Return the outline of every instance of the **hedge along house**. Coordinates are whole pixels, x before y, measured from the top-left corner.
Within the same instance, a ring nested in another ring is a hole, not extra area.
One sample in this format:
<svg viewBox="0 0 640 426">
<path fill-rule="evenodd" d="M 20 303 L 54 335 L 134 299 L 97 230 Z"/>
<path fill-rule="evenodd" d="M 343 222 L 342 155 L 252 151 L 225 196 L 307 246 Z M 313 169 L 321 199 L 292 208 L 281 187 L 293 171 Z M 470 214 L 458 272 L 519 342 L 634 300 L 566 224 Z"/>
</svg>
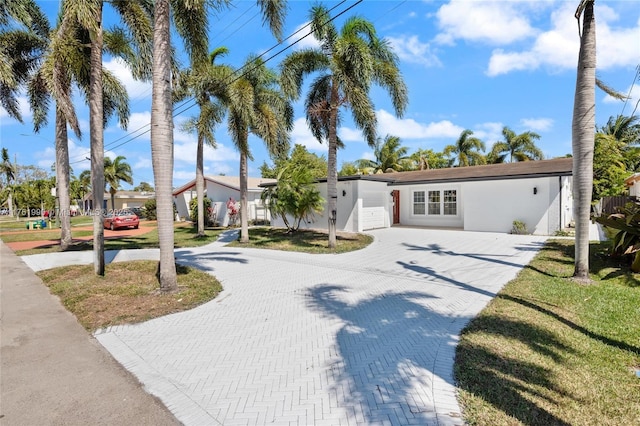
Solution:
<svg viewBox="0 0 640 426">
<path fill-rule="evenodd" d="M 224 176 L 205 176 L 205 189 L 204 193 L 212 202 L 212 206 L 215 210 L 215 216 L 217 224 L 221 226 L 228 226 L 230 222 L 230 217 L 227 210 L 227 201 L 231 198 L 235 200 L 239 207 L 240 195 L 240 181 L 239 177 Z M 275 183 L 276 179 L 255 178 L 249 177 L 247 182 L 248 190 L 248 213 L 250 221 L 267 221 L 270 219 L 268 211 L 264 207 L 261 201 L 261 194 L 264 189 L 258 185 L 263 184 Z M 195 179 L 173 191 L 174 202 L 180 218 L 189 218 L 191 213 L 190 208 L 190 201 L 197 198 Z"/>
<path fill-rule="evenodd" d="M 377 175 L 340 177 L 338 184 L 338 208 L 336 222 L 337 229 L 350 232 L 357 232 L 396 225 L 460 229 L 472 231 L 509 232 L 515 220 L 525 223 L 530 234 L 550 235 L 568 226 L 572 219 L 572 158 L 559 159 L 393 173 Z M 301 227 L 327 229 L 327 212 L 323 211 Z M 327 199 L 326 179 L 316 183 L 323 198 Z M 279 218 L 273 221 L 274 226 L 283 226 Z"/>
</svg>

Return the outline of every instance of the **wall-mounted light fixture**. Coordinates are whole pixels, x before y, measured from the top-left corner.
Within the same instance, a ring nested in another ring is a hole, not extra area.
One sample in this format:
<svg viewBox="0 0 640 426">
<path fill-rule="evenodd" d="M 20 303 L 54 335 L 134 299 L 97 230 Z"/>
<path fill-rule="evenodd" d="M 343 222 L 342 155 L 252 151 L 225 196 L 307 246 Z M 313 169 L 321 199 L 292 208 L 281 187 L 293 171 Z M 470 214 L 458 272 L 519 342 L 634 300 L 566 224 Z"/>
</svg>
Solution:
<svg viewBox="0 0 640 426">
<path fill-rule="evenodd" d="M 342 195 L 345 196 L 346 196 L 346 190 L 343 189 L 342 191 Z"/>
<path fill-rule="evenodd" d="M 538 191 L 536 186 L 535 188 L 534 186 L 533 190 L 533 194 L 536 195 Z"/>
</svg>

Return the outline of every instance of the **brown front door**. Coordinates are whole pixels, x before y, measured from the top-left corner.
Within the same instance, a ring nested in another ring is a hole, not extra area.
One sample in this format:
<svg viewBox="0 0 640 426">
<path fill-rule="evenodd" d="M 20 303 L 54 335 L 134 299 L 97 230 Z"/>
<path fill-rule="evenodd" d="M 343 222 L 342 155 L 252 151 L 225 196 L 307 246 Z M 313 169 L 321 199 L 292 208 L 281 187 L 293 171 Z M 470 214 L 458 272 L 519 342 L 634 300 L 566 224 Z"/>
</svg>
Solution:
<svg viewBox="0 0 640 426">
<path fill-rule="evenodd" d="M 393 201 L 393 224 L 399 224 L 400 222 L 400 194 L 399 190 L 394 190 L 392 191 Z"/>
</svg>

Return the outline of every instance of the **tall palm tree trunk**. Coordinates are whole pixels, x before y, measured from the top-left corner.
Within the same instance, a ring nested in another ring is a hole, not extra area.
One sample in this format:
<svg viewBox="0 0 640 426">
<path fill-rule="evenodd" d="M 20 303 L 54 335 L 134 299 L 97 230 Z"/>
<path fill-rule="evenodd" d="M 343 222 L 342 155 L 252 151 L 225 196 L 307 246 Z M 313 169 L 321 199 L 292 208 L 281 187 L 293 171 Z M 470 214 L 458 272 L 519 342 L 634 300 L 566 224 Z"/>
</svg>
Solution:
<svg viewBox="0 0 640 426">
<path fill-rule="evenodd" d="M 586 0 L 584 11 L 578 63 L 572 127 L 573 169 L 573 198 L 576 227 L 575 246 L 575 266 L 574 277 L 585 280 L 589 280 L 589 229 L 593 176 L 593 163 L 595 128 L 595 111 L 596 29 L 594 13 L 594 1 Z"/>
<path fill-rule="evenodd" d="M 241 231 L 241 236 L 240 241 L 244 243 L 249 243 L 248 222 L 248 210 L 247 205 L 248 199 L 247 195 L 248 189 L 248 171 L 247 156 L 245 152 L 241 152 L 240 157 L 240 209 Z M 244 133 L 243 137 L 248 138 L 248 134 Z"/>
<path fill-rule="evenodd" d="M 327 183 L 328 209 L 328 246 L 331 250 L 336 247 L 337 196 L 337 124 L 338 92 L 335 82 L 331 90 L 330 113 L 330 118 L 328 139 L 328 164 Z"/>
<path fill-rule="evenodd" d="M 114 212 L 115 210 L 115 196 L 116 192 L 117 192 L 115 188 L 111 187 L 109 191 L 110 193 L 111 203 L 111 207 Z"/>
<path fill-rule="evenodd" d="M 102 49 L 103 45 L 102 22 L 102 1 L 97 14 L 97 30 L 91 36 L 90 96 L 89 104 L 90 110 L 90 129 L 91 163 L 92 191 L 94 212 L 93 213 L 93 257 L 94 271 L 96 275 L 105 275 L 103 213 L 104 189 L 104 166 L 103 111 L 102 64 Z"/>
<path fill-rule="evenodd" d="M 70 217 L 69 171 L 69 154 L 68 145 L 67 124 L 63 113 L 60 108 L 56 106 L 56 136 L 55 140 L 56 150 L 56 196 L 58 199 L 58 210 L 56 214 L 61 226 L 61 230 L 60 247 L 62 251 L 67 250 L 72 241 Z"/>
<path fill-rule="evenodd" d="M 202 135 L 198 134 L 196 166 L 196 182 L 197 204 L 197 236 L 201 237 L 205 235 L 204 226 L 205 228 L 204 220 L 205 216 L 204 207 L 204 184 L 203 161 L 204 140 Z"/>
<path fill-rule="evenodd" d="M 173 167 L 173 125 L 171 91 L 171 83 L 170 6 L 168 0 L 156 0 L 154 12 L 153 67 L 152 88 L 151 139 L 151 150 L 156 194 L 158 231 L 160 255 L 159 274 L 160 290 L 165 291 L 174 291 L 177 287 L 177 276 L 175 267 L 172 187 Z"/>
</svg>

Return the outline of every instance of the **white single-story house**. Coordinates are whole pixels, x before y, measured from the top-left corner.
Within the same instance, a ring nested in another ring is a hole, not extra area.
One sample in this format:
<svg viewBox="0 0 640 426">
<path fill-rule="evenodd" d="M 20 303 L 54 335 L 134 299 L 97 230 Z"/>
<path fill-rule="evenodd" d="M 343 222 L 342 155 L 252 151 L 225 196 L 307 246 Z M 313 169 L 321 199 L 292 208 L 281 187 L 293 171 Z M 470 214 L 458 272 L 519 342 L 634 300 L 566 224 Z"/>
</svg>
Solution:
<svg viewBox="0 0 640 426">
<path fill-rule="evenodd" d="M 146 192 L 136 191 L 120 190 L 115 193 L 115 210 L 131 208 L 142 208 L 147 200 L 155 198 L 155 192 Z M 83 199 L 83 205 L 84 209 L 92 209 L 93 207 L 92 193 L 87 193 Z M 104 200 L 102 208 L 109 210 L 112 208 L 111 203 L 111 194 L 107 189 L 104 193 Z"/>
<path fill-rule="evenodd" d="M 228 226 L 230 219 L 227 209 L 227 202 L 231 199 L 235 200 L 238 204 L 239 209 L 240 191 L 240 181 L 239 177 L 226 176 L 205 176 L 205 196 L 211 199 L 215 214 L 216 222 L 221 226 Z M 261 195 L 264 188 L 259 186 L 262 184 L 272 184 L 277 181 L 274 179 L 258 178 L 248 177 L 248 215 L 250 221 L 268 221 L 270 217 L 268 212 L 261 202 Z M 180 218 L 190 218 L 190 210 L 189 205 L 192 199 L 197 198 L 195 183 L 195 178 L 188 183 L 173 191 L 174 201 Z"/>
<path fill-rule="evenodd" d="M 338 230 L 355 232 L 398 225 L 453 228 L 474 231 L 510 232 L 515 220 L 525 223 L 530 234 L 550 235 L 568 226 L 573 219 L 572 208 L 572 158 L 561 158 L 550 160 L 534 161 L 369 175 L 340 177 L 337 185 L 338 201 L 336 224 Z M 316 214 L 312 222 L 302 223 L 301 227 L 326 229 L 328 225 L 327 209 L 320 214 Z M 326 179 L 316 183 L 323 198 L 328 200 Z M 280 217 L 272 221 L 273 226 L 284 226 Z"/>
<path fill-rule="evenodd" d="M 635 173 L 624 180 L 624 185 L 628 188 L 630 196 L 640 199 L 640 173 Z"/>
</svg>

